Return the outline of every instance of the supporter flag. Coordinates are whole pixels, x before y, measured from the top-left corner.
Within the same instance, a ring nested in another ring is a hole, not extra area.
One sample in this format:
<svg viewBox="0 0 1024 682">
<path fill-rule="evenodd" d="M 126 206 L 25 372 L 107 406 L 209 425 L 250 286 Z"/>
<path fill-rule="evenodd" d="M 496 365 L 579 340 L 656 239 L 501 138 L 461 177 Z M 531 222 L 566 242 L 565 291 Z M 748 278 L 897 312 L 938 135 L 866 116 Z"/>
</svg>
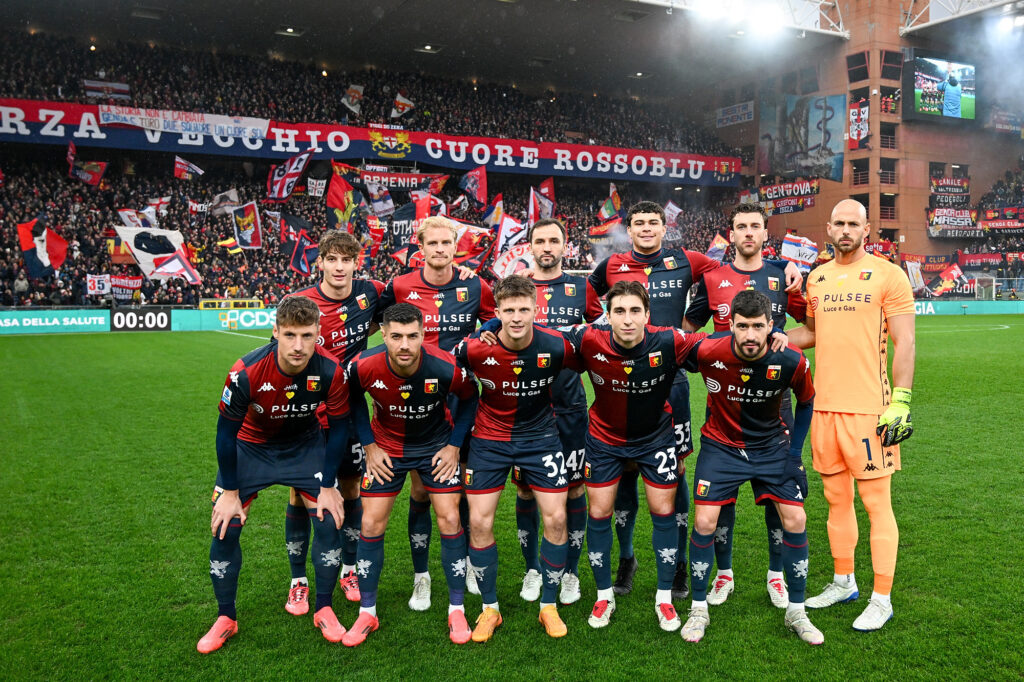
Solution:
<svg viewBox="0 0 1024 682">
<path fill-rule="evenodd" d="M 342 100 L 343 104 L 356 115 L 360 115 L 361 111 L 361 101 L 364 95 L 364 85 L 350 84 Z"/>
<path fill-rule="evenodd" d="M 286 201 L 293 191 L 298 180 L 304 171 L 315 149 L 312 148 L 288 159 L 285 163 L 271 166 L 267 182 L 267 197 L 269 201 L 281 202 Z"/>
<path fill-rule="evenodd" d="M 503 252 L 496 256 L 491 266 L 491 269 L 497 277 L 502 278 L 535 267 L 532 251 L 528 243 L 520 243 Z"/>
<path fill-rule="evenodd" d="M 296 240 L 295 240 L 289 265 L 290 268 L 301 275 L 307 276 L 312 273 L 312 261 L 315 261 L 318 254 L 317 246 L 306 232 L 300 231 Z"/>
<path fill-rule="evenodd" d="M 496 249 L 498 253 L 503 253 L 509 250 L 513 246 L 525 239 L 528 231 L 525 226 L 520 223 L 507 214 L 504 214 L 498 227 L 496 240 L 497 244 Z"/>
<path fill-rule="evenodd" d="M 87 97 L 92 97 L 116 99 L 131 100 L 131 95 L 130 86 L 125 83 L 96 80 L 83 79 L 82 83 Z"/>
<path fill-rule="evenodd" d="M 280 241 L 282 245 L 282 252 L 284 252 L 284 244 L 297 241 L 299 234 L 303 231 L 312 231 L 312 224 L 308 221 L 298 216 L 284 212 L 282 212 L 280 220 L 280 230 L 281 234 Z M 293 249 L 288 246 L 287 253 L 291 253 Z"/>
<path fill-rule="evenodd" d="M 387 187 L 386 186 L 375 182 L 367 181 L 366 184 L 369 194 L 372 210 L 375 215 L 382 217 L 389 216 L 395 212 L 395 207 L 394 202 Z"/>
<path fill-rule="evenodd" d="M 170 195 L 166 196 L 154 198 L 147 201 L 147 206 L 154 208 L 157 213 L 162 216 L 166 215 L 168 211 L 168 207 L 171 199 Z"/>
<path fill-rule="evenodd" d="M 963 284 L 967 284 L 968 281 L 957 264 L 952 264 L 946 268 L 936 277 L 929 283 L 928 288 L 933 297 L 939 297 L 952 290 L 957 286 Z"/>
<path fill-rule="evenodd" d="M 105 238 L 109 257 L 112 263 L 120 265 L 123 264 L 127 265 L 134 264 L 135 262 L 130 250 L 124 243 L 113 228 L 107 228 L 103 233 L 103 237 Z"/>
<path fill-rule="evenodd" d="M 720 234 L 716 233 L 713 238 L 705 255 L 719 262 L 723 260 L 729 245 L 729 242 Z"/>
<path fill-rule="evenodd" d="M 447 212 L 450 214 L 457 210 L 464 209 L 468 203 L 468 198 L 463 194 L 457 197 L 456 200 L 451 203 L 447 205 Z"/>
<path fill-rule="evenodd" d="M 611 232 L 621 223 L 620 218 L 616 217 L 589 228 L 588 236 L 591 243 L 600 243 L 606 241 L 611 237 Z"/>
<path fill-rule="evenodd" d="M 269 240 L 272 238 L 272 232 L 275 226 L 280 227 L 281 219 L 281 212 L 275 211 L 264 210 L 263 230 L 264 234 L 263 236 Z"/>
<path fill-rule="evenodd" d="M 183 247 L 175 251 L 170 257 L 158 260 L 154 269 L 149 276 L 152 279 L 162 280 L 176 278 L 180 278 L 192 285 L 198 285 L 202 283 L 200 276 L 189 261 Z"/>
<path fill-rule="evenodd" d="M 187 180 L 192 180 L 204 174 L 203 170 L 197 166 L 179 156 L 175 156 L 174 177 Z"/>
<path fill-rule="evenodd" d="M 343 164 L 332 161 L 332 175 L 325 200 L 328 211 L 328 225 L 333 228 L 345 220 L 340 215 L 345 212 L 352 201 L 354 188 L 349 179 L 349 175 L 346 169 L 351 168 Z M 337 219 L 332 222 L 332 214 L 337 211 Z"/>
<path fill-rule="evenodd" d="M 905 263 L 907 274 L 914 292 L 918 292 L 924 289 L 926 285 L 921 270 L 921 263 L 914 261 L 908 261 Z"/>
<path fill-rule="evenodd" d="M 666 216 L 666 227 L 671 228 L 677 226 L 677 220 L 682 211 L 683 210 L 671 200 L 667 202 L 664 208 Z"/>
<path fill-rule="evenodd" d="M 86 162 L 75 159 L 72 164 L 69 170 L 69 176 L 81 180 L 87 184 L 93 186 L 98 186 L 104 174 L 107 167 L 107 162 Z"/>
<path fill-rule="evenodd" d="M 320 197 L 324 196 L 327 180 L 326 178 L 319 179 L 310 177 L 311 178 L 307 178 L 307 184 L 309 196 L 316 197 Z"/>
<path fill-rule="evenodd" d="M 118 209 L 117 213 L 121 219 L 123 224 L 128 227 L 155 227 L 152 225 L 148 224 L 148 216 L 141 212 L 136 211 L 132 209 Z"/>
<path fill-rule="evenodd" d="M 553 177 L 550 177 L 539 184 L 539 193 L 552 202 L 553 206 L 555 202 L 554 189 L 554 182 Z"/>
<path fill-rule="evenodd" d="M 69 166 L 69 173 L 71 167 L 73 167 L 77 152 L 75 143 L 73 141 L 69 141 L 69 143 L 66 155 L 66 159 Z"/>
<path fill-rule="evenodd" d="M 487 175 L 485 166 L 480 166 L 465 174 L 459 181 L 459 186 L 468 196 L 473 201 L 475 206 L 479 209 L 487 205 Z"/>
<path fill-rule="evenodd" d="M 832 260 L 835 256 L 835 250 L 833 244 L 829 243 L 825 243 L 825 248 L 819 252 L 818 258 L 818 262 L 821 263 L 826 262 Z"/>
<path fill-rule="evenodd" d="M 866 147 L 869 133 L 869 103 L 865 98 L 855 102 L 851 99 L 849 110 L 849 124 L 848 147 L 850 150 L 854 150 Z"/>
<path fill-rule="evenodd" d="M 123 244 L 131 251 L 132 256 L 142 272 L 146 277 L 150 277 L 158 260 L 169 257 L 182 247 L 184 240 L 180 231 L 151 228 L 138 228 L 123 226 L 114 227 Z"/>
<path fill-rule="evenodd" d="M 458 220 L 454 220 L 458 231 L 456 242 L 454 261 L 476 270 L 495 243 L 493 232 L 487 228 Z"/>
<path fill-rule="evenodd" d="M 148 206 L 143 211 L 137 212 L 143 227 L 152 227 L 154 228 L 159 227 L 159 223 L 155 206 Z"/>
<path fill-rule="evenodd" d="M 598 217 L 603 220 L 607 220 L 613 217 L 621 215 L 621 200 L 614 183 L 610 183 L 610 190 L 609 195 L 599 210 Z"/>
<path fill-rule="evenodd" d="M 235 255 L 241 253 L 242 249 L 238 244 L 237 240 L 233 236 L 218 241 L 217 245 L 226 249 L 229 254 Z"/>
<path fill-rule="evenodd" d="M 239 245 L 244 249 L 262 249 L 262 227 L 258 208 L 255 200 L 235 209 L 232 213 L 233 217 L 234 235 Z"/>
<path fill-rule="evenodd" d="M 202 203 L 188 199 L 188 206 L 190 221 L 193 224 L 205 222 L 210 205 L 209 203 Z"/>
<path fill-rule="evenodd" d="M 87 295 L 105 295 L 111 293 L 111 276 L 107 274 L 96 275 L 92 274 L 87 274 Z"/>
<path fill-rule="evenodd" d="M 549 218 L 553 215 L 554 203 L 538 191 L 531 187 L 530 192 L 528 216 L 528 224 L 532 225 L 541 219 Z"/>
<path fill-rule="evenodd" d="M 367 230 L 366 234 L 371 241 L 370 256 L 375 258 L 378 253 L 385 233 L 385 227 L 381 220 L 375 216 L 369 216 L 367 219 Z"/>
<path fill-rule="evenodd" d="M 503 207 L 503 195 L 500 193 L 495 196 L 487 210 L 484 214 L 482 220 L 483 224 L 493 229 L 499 225 L 504 214 Z"/>
<path fill-rule="evenodd" d="M 396 96 L 393 103 L 393 107 L 390 116 L 391 119 L 399 118 L 410 110 L 414 108 L 415 104 L 400 91 Z"/>
<path fill-rule="evenodd" d="M 37 218 L 25 223 L 17 225 L 20 247 L 29 277 L 33 279 L 43 279 L 53 275 L 55 270 L 60 268 L 65 261 L 68 247 L 67 241 L 47 226 L 45 215 L 41 214 Z"/>
<path fill-rule="evenodd" d="M 222 193 L 215 195 L 210 206 L 210 213 L 214 216 L 227 215 L 231 213 L 240 203 L 237 189 L 231 189 Z"/>
<path fill-rule="evenodd" d="M 781 255 L 784 260 L 794 262 L 801 271 L 805 273 L 810 271 L 818 256 L 818 249 L 817 244 L 808 238 L 793 234 L 787 234 L 783 241 L 782 251 Z"/>
<path fill-rule="evenodd" d="M 5 183 L 5 178 L 3 174 L 2 170 L 0 170 L 0 187 L 3 187 Z"/>
<path fill-rule="evenodd" d="M 441 192 L 446 183 L 450 179 L 450 175 L 440 175 L 442 176 L 430 178 L 428 190 L 430 194 L 436 195 L 440 195 Z"/>
</svg>

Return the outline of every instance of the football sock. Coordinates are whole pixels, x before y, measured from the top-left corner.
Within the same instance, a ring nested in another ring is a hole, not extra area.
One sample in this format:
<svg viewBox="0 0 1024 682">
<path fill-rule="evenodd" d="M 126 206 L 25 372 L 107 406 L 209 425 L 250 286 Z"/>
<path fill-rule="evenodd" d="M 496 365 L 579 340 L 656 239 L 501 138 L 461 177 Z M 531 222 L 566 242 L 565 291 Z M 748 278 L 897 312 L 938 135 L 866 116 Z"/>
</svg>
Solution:
<svg viewBox="0 0 1024 682">
<path fill-rule="evenodd" d="M 497 594 L 496 587 L 498 567 L 498 552 L 496 544 L 492 542 L 488 547 L 479 548 L 469 545 L 469 555 L 478 579 L 477 583 L 481 593 L 481 597 L 485 607 L 497 603 Z"/>
<path fill-rule="evenodd" d="M 735 502 L 721 506 L 720 512 L 715 533 L 715 559 L 717 567 L 720 573 L 723 569 L 731 569 L 732 562 L 733 529 L 735 522 Z"/>
<path fill-rule="evenodd" d="M 891 504 L 891 476 L 858 481 L 858 491 L 869 517 L 870 525 L 870 541 L 872 565 L 874 573 L 874 592 L 885 595 L 891 592 L 896 565 L 899 536 L 898 528 Z"/>
<path fill-rule="evenodd" d="M 653 529 L 652 534 L 652 543 L 656 564 L 658 590 L 670 590 L 674 579 L 678 550 L 678 536 L 674 513 L 661 515 L 651 512 Z"/>
<path fill-rule="evenodd" d="M 524 558 L 526 569 L 540 571 L 540 565 L 538 559 L 538 542 L 540 518 L 538 507 L 535 499 L 523 499 L 517 495 L 515 505 L 515 513 L 519 543 Z"/>
<path fill-rule="evenodd" d="M 376 605 L 369 606 L 365 606 L 361 605 L 359 611 L 361 613 L 366 613 L 374 617 L 377 617 Z"/>
<path fill-rule="evenodd" d="M 362 514 L 362 501 L 360 497 L 353 500 L 343 500 L 344 518 L 341 531 L 342 535 L 342 561 L 345 566 L 355 564 L 358 543 L 360 534 Z"/>
<path fill-rule="evenodd" d="M 784 577 L 784 572 L 780 570 L 778 571 L 773 570 L 769 570 L 767 573 L 766 581 L 770 581 L 775 579 L 779 579 Z M 781 558 L 780 561 L 781 564 Z"/>
<path fill-rule="evenodd" d="M 305 577 L 310 534 L 310 516 L 305 506 L 294 506 L 288 503 L 286 507 L 285 533 L 286 545 L 291 571 L 291 575 L 293 579 Z"/>
<path fill-rule="evenodd" d="M 709 570 L 714 557 L 714 534 L 699 534 L 695 528 L 691 533 L 690 548 L 691 587 L 693 602 L 705 602 L 710 574 Z"/>
<path fill-rule="evenodd" d="M 587 519 L 587 505 L 586 496 L 567 499 L 567 520 L 568 542 L 565 570 L 576 575 L 580 572 L 578 566 L 586 533 Z"/>
<path fill-rule="evenodd" d="M 764 506 L 765 510 L 765 523 L 768 535 L 769 565 L 769 571 L 783 572 L 782 552 L 783 532 L 782 523 L 775 505 L 770 502 Z"/>
<path fill-rule="evenodd" d="M 230 520 L 224 539 L 219 539 L 216 535 L 212 538 L 210 550 L 210 573 L 215 597 L 218 603 L 218 615 L 237 620 L 235 604 L 239 574 L 242 562 L 242 554 L 240 545 L 241 523 L 237 517 Z"/>
<path fill-rule="evenodd" d="M 639 470 L 630 471 L 624 470 L 619 481 L 614 508 L 615 530 L 618 540 L 620 558 L 630 558 L 634 557 L 633 538 L 638 509 L 638 486 Z"/>
<path fill-rule="evenodd" d="M 312 555 L 315 577 L 316 599 L 316 611 L 325 606 L 331 606 L 333 591 L 338 580 L 341 563 L 341 533 L 336 527 L 333 515 L 325 511 L 323 522 L 315 517 L 310 517 L 313 526 Z"/>
<path fill-rule="evenodd" d="M 304 576 L 300 578 L 294 578 L 291 580 L 290 589 L 292 589 L 299 585 L 304 585 L 308 587 L 308 579 Z"/>
<path fill-rule="evenodd" d="M 467 495 L 463 492 L 460 497 L 459 504 L 460 521 L 466 537 L 470 538 L 470 513 Z"/>
<path fill-rule="evenodd" d="M 340 576 L 344 577 L 355 571 L 355 564 L 347 564 L 343 563 L 340 573 Z M 357 547 L 358 545 L 358 539 L 357 541 Z"/>
<path fill-rule="evenodd" d="M 854 570 L 854 555 L 858 537 L 858 530 L 854 504 L 854 489 L 853 478 L 849 470 L 835 474 L 822 476 L 824 494 L 829 506 L 827 526 L 830 548 L 834 563 L 834 573 L 841 575 L 852 574 Z"/>
<path fill-rule="evenodd" d="M 871 600 L 878 601 L 886 605 L 891 606 L 891 594 L 881 594 L 877 592 L 873 592 L 871 596 Z"/>
<path fill-rule="evenodd" d="M 487 609 L 489 608 L 494 610 L 500 612 L 499 603 L 496 601 L 488 603 L 482 603 L 482 609 Z"/>
<path fill-rule="evenodd" d="M 540 555 L 542 567 L 541 573 L 543 581 L 542 586 L 541 602 L 547 604 L 553 604 L 556 599 L 557 593 L 565 567 L 567 548 L 567 543 L 554 544 L 546 538 L 542 538 L 541 542 Z"/>
<path fill-rule="evenodd" d="M 361 533 L 357 545 L 357 565 L 362 568 L 359 574 L 360 606 L 365 609 L 376 605 L 378 588 L 384 560 L 384 535 L 368 537 Z"/>
<path fill-rule="evenodd" d="M 609 587 L 605 589 L 597 589 L 597 601 L 614 601 L 614 593 L 613 589 Z"/>
<path fill-rule="evenodd" d="M 449 604 L 448 611 L 449 616 L 456 611 L 461 611 L 465 612 L 464 604 L 459 604 L 457 605 L 453 604 Z"/>
<path fill-rule="evenodd" d="M 687 548 L 689 543 L 688 523 L 689 503 L 689 490 L 684 470 L 679 476 L 675 500 L 675 518 L 677 529 L 677 539 L 678 553 L 676 559 L 676 565 L 686 565 Z"/>
<path fill-rule="evenodd" d="M 672 604 L 671 589 L 658 589 L 656 592 L 655 604 L 667 603 Z"/>
<path fill-rule="evenodd" d="M 597 518 L 590 516 L 588 520 L 587 537 L 588 542 L 589 560 L 595 579 L 597 590 L 611 589 L 612 583 L 610 559 L 612 544 L 611 517 Z"/>
<path fill-rule="evenodd" d="M 725 577 L 734 578 L 732 569 L 721 569 L 716 572 L 716 577 Z"/>
<path fill-rule="evenodd" d="M 806 532 L 795 533 L 784 531 L 782 554 L 789 594 L 789 603 L 803 603 L 805 599 L 806 582 L 808 573 L 808 545 Z"/>
<path fill-rule="evenodd" d="M 416 573 L 424 573 L 428 572 L 429 549 L 432 530 L 429 501 L 420 501 L 410 498 L 408 520 L 408 530 L 413 567 Z"/>
<path fill-rule="evenodd" d="M 854 573 L 848 574 L 834 574 L 833 582 L 840 587 L 849 587 L 856 584 Z"/>
<path fill-rule="evenodd" d="M 441 534 L 441 561 L 448 588 L 450 605 L 462 606 L 464 601 L 465 583 L 467 572 L 467 549 L 466 536 L 461 527 L 456 535 Z"/>
</svg>

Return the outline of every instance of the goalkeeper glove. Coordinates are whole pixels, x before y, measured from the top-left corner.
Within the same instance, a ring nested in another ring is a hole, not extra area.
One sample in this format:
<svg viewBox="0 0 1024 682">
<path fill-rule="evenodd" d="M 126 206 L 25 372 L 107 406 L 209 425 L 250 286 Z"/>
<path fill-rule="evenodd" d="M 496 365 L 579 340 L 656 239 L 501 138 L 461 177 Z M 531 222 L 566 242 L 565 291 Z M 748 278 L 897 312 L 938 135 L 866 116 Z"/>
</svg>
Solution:
<svg viewBox="0 0 1024 682">
<path fill-rule="evenodd" d="M 913 432 L 910 410 L 911 397 L 912 393 L 911 389 L 897 387 L 893 391 L 891 403 L 879 418 L 875 432 L 881 437 L 882 445 L 886 447 L 897 444 L 909 438 Z"/>
</svg>

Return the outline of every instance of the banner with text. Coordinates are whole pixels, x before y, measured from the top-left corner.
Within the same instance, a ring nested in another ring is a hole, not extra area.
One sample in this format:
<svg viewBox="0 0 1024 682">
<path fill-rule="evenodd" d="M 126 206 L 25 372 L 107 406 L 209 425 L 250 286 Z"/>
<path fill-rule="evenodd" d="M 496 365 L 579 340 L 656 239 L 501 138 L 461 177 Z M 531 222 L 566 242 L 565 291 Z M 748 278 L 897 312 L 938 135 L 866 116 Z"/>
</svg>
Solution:
<svg viewBox="0 0 1024 682">
<path fill-rule="evenodd" d="M 928 229 L 929 236 L 935 238 L 972 238 L 984 236 L 984 231 L 977 224 L 977 211 L 968 209 L 935 208 L 937 209 L 927 209 Z"/>
<path fill-rule="evenodd" d="M 754 121 L 754 102 L 752 100 L 730 106 L 717 109 L 715 113 L 716 127 L 721 128 L 736 124 L 750 122 Z"/>
</svg>

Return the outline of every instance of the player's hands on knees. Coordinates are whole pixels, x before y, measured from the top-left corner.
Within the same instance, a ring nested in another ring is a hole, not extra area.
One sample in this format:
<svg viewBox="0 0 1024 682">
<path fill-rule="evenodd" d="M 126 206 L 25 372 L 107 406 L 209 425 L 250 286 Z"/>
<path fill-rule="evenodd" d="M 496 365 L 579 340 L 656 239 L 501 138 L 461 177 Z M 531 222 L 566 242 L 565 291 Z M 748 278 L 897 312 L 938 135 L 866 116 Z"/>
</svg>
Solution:
<svg viewBox="0 0 1024 682">
<path fill-rule="evenodd" d="M 372 478 L 383 484 L 389 482 L 393 479 L 393 472 L 391 459 L 380 447 L 375 444 L 369 444 L 364 447 L 366 458 L 366 471 Z"/>
<path fill-rule="evenodd" d="M 240 500 L 238 490 L 225 490 L 216 501 L 213 508 L 211 520 L 211 533 L 223 541 L 232 518 L 239 517 L 240 523 L 244 526 L 247 516 L 244 508 Z"/>
<path fill-rule="evenodd" d="M 447 445 L 436 453 L 432 459 L 433 468 L 431 473 L 436 480 L 447 480 L 455 477 L 459 466 L 459 447 L 452 445 Z"/>
<path fill-rule="evenodd" d="M 460 281 L 464 280 L 471 279 L 477 276 L 477 273 L 471 269 L 465 266 L 459 265 L 461 266 L 457 266 L 458 277 Z"/>
<path fill-rule="evenodd" d="M 344 514 L 343 500 L 339 490 L 335 487 L 321 487 L 317 500 L 317 517 L 320 521 L 324 520 L 325 512 L 329 512 L 333 516 L 336 528 L 340 530 L 343 524 Z"/>
<path fill-rule="evenodd" d="M 910 406 L 912 391 L 906 388 L 897 387 L 893 391 L 891 403 L 879 418 L 876 429 L 876 434 L 880 436 L 883 446 L 891 446 L 899 443 L 909 438 L 913 432 L 910 410 Z"/>
<path fill-rule="evenodd" d="M 798 267 L 793 262 L 789 262 L 785 268 L 786 282 L 787 285 L 785 291 L 789 293 L 794 293 L 800 291 L 803 283 L 803 276 Z"/>
<path fill-rule="evenodd" d="M 770 347 L 773 352 L 779 351 L 787 347 L 789 342 L 788 336 L 785 333 L 777 332 L 771 335 L 771 342 Z"/>
</svg>

